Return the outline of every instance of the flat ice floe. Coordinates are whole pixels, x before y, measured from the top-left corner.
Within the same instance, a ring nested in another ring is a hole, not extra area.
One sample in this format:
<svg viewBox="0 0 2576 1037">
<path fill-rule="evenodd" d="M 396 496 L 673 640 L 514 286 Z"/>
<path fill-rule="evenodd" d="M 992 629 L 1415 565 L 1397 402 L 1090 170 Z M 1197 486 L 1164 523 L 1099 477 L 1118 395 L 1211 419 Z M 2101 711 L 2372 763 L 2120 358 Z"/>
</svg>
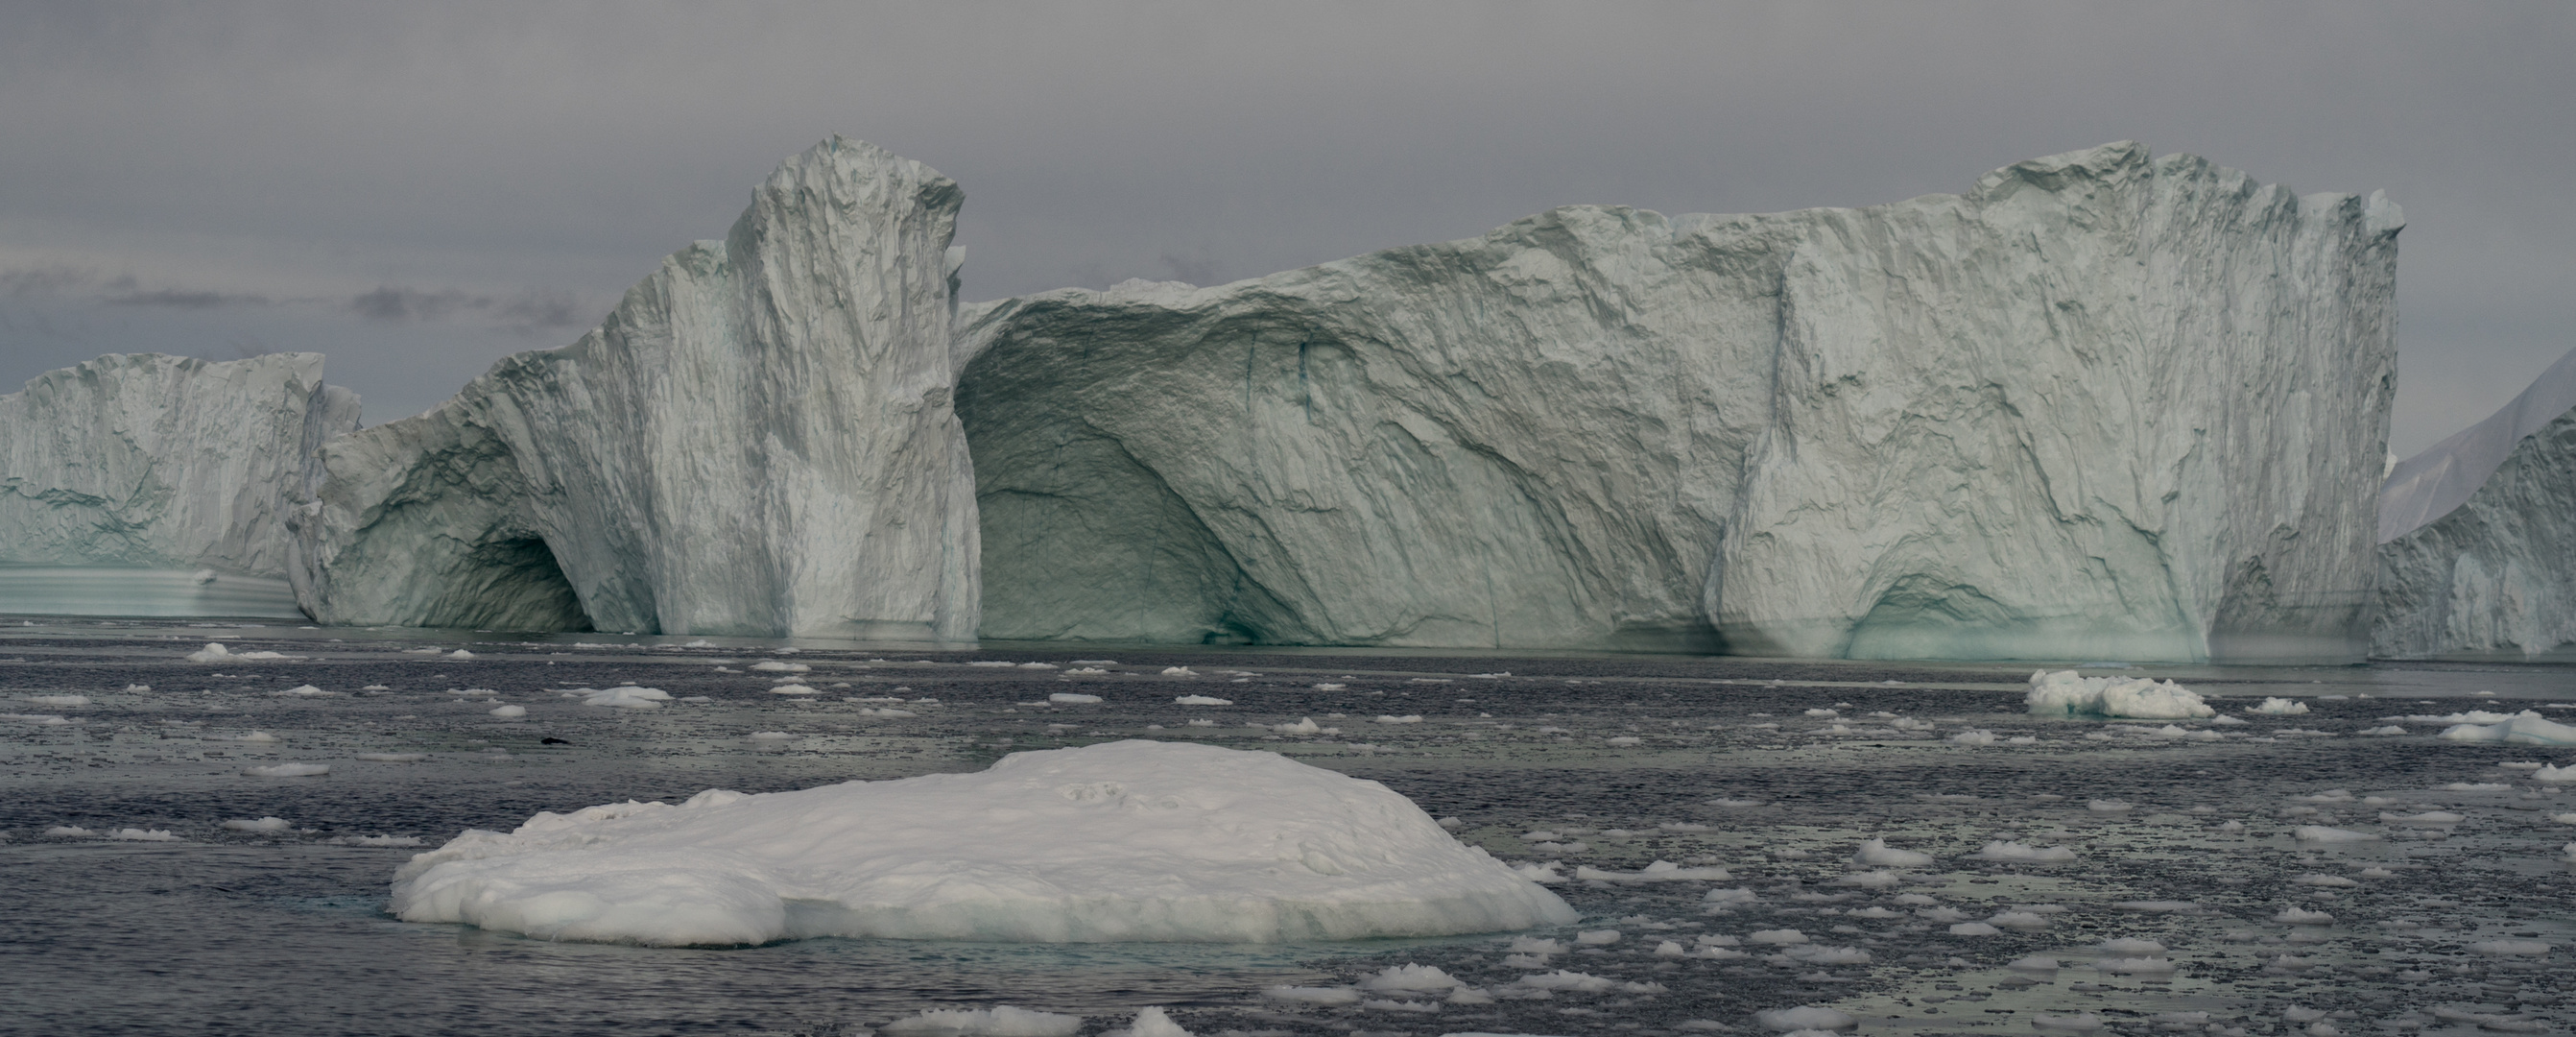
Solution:
<svg viewBox="0 0 2576 1037">
<path fill-rule="evenodd" d="M 630 802 L 536 816 L 510 834 L 472 830 L 402 866 L 393 881 L 391 910 L 406 921 L 459 923 L 553 939 L 668 945 L 741 945 L 817 936 L 963 939 L 1018 942 L 1182 941 L 1257 942 L 1462 934 L 1571 923 L 1577 914 L 1556 896 L 1451 836 L 1410 801 L 1385 787 L 1269 754 L 1182 743 L 1129 741 L 1008 755 L 983 773 L 936 775 L 755 795 L 709 789 L 680 805 Z"/>
<path fill-rule="evenodd" d="M 2144 678 L 2081 677 L 2075 670 L 2032 673 L 2025 704 L 2032 715 L 2108 717 L 2140 719 L 2182 719 L 2214 717 L 2215 712 L 2199 695 L 2170 681 L 2159 682 Z"/>
</svg>

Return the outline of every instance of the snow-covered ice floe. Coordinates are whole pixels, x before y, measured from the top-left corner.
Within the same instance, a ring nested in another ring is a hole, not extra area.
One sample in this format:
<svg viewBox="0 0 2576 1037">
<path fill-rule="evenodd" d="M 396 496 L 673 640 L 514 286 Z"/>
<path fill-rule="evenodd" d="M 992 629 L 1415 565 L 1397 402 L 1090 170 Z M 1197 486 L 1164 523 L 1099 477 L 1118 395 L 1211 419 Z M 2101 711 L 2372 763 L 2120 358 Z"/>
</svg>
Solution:
<svg viewBox="0 0 2576 1037">
<path fill-rule="evenodd" d="M 536 816 L 510 834 L 472 830 L 402 866 L 392 883 L 392 912 L 407 921 L 464 923 L 545 938 L 664 945 L 740 945 L 816 936 L 966 939 L 1023 942 L 1172 941 L 1257 942 L 1462 934 L 1571 923 L 1578 916 L 1563 900 L 1453 837 L 1407 799 L 1381 786 L 1271 754 L 1178 743 L 1128 741 L 1009 755 L 981 774 L 945 774 L 754 795 L 710 789 L 679 805 L 630 802 Z"/>
<path fill-rule="evenodd" d="M 2026 698 L 2027 711 L 2032 715 L 2164 719 L 2209 718 L 2216 713 L 2198 694 L 2169 681 L 2159 682 L 2144 678 L 2082 677 L 2074 670 L 2032 673 Z"/>
<path fill-rule="evenodd" d="M 2576 746 L 2576 727 L 2547 720 L 2536 711 L 2527 710 L 2518 714 L 2501 718 L 2491 723 L 2464 723 L 2447 729 L 2438 736 L 2444 740 L 2468 742 L 2501 742 L 2511 744 L 2554 746 Z"/>
</svg>

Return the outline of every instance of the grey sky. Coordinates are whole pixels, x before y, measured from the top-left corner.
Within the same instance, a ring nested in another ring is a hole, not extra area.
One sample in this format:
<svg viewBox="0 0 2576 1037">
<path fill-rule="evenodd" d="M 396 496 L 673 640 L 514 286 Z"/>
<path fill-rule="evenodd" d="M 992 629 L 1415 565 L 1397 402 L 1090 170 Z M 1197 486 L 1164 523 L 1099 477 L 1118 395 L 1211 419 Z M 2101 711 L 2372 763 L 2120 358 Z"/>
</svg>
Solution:
<svg viewBox="0 0 2576 1037">
<path fill-rule="evenodd" d="M 1988 168 L 2122 138 L 2201 155 L 2304 192 L 2389 190 L 2411 219 L 2400 246 L 2402 377 L 2393 448 L 2407 454 L 2495 409 L 2576 341 L 2576 4 L 2381 5 L 2342 0 L 2311 4 L 1360 4 L 802 5 L 198 3 L 160 7 L 18 2 L 0 6 L 0 388 L 101 352 L 158 350 L 222 358 L 277 348 L 327 352 L 329 377 L 364 394 L 371 424 L 427 408 L 506 353 L 569 343 L 668 251 L 722 233 L 776 161 L 838 131 L 938 167 L 966 187 L 967 296 L 985 298 L 1137 277 L 1227 281 L 1400 244 L 1464 237 L 1557 204 L 1618 202 L 1679 214 L 1862 204 L 1963 189 Z"/>
</svg>

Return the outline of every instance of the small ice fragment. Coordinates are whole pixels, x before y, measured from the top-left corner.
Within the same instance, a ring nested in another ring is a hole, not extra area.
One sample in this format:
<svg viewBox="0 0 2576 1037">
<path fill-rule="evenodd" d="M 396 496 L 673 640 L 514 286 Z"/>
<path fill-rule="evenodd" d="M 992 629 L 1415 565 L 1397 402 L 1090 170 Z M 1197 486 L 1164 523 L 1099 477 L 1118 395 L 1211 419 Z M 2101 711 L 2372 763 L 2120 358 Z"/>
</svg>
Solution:
<svg viewBox="0 0 2576 1037">
<path fill-rule="evenodd" d="M 2143 678 L 2085 678 L 2071 670 L 2054 672 L 2033 672 L 2025 702 L 2030 714 L 2067 717 L 2090 716 L 2149 719 L 2207 718 L 2216 714 L 2197 694 L 2170 681 L 2158 682 Z"/>
<path fill-rule="evenodd" d="M 1281 733 L 1296 734 L 1315 734 L 1320 733 L 1322 729 L 1310 718 L 1301 718 L 1299 722 L 1274 725 L 1270 729 Z"/>
<path fill-rule="evenodd" d="M 805 684 L 792 682 L 775 685 L 768 690 L 771 694 L 798 696 L 820 694 L 819 690 Z"/>
<path fill-rule="evenodd" d="M 420 762 L 428 758 L 427 753 L 409 752 L 364 752 L 355 754 L 354 758 L 360 761 L 398 763 Z"/>
<path fill-rule="evenodd" d="M 2092 1032 L 2101 1030 L 2104 1024 L 2102 1018 L 2092 1013 L 2086 1012 L 2073 1015 L 2061 1016 L 2037 1013 L 2032 1016 L 2032 1023 L 2036 1028 L 2074 1032 Z"/>
<path fill-rule="evenodd" d="M 512 704 L 504 704 L 489 711 L 490 715 L 500 718 L 507 719 L 524 718 L 527 714 L 527 709 L 523 706 Z"/>
<path fill-rule="evenodd" d="M 2006 967 L 2016 971 L 2049 972 L 2056 971 L 2060 966 L 2055 958 L 2043 955 L 2034 955 L 2017 959 L 2008 963 Z"/>
<path fill-rule="evenodd" d="M 1229 706 L 1234 704 L 1232 700 L 1222 698 L 1192 694 L 1176 697 L 1173 703 L 1184 705 L 1213 706 Z"/>
<path fill-rule="evenodd" d="M 1423 718 L 1418 715 L 1395 716 L 1391 715 L 1381 715 L 1375 718 L 1376 723 L 1387 724 L 1418 724 L 1423 722 Z"/>
<path fill-rule="evenodd" d="M 1185 666 L 1172 666 L 1162 670 L 1160 675 L 1176 677 L 1193 677 L 1198 675 L 1194 670 Z"/>
<path fill-rule="evenodd" d="M 2308 706 L 2304 703 L 2289 699 L 2274 697 L 2268 697 L 2258 705 L 2246 708 L 2245 712 L 2260 715 L 2302 715 L 2309 712 Z"/>
<path fill-rule="evenodd" d="M 64 707 L 77 707 L 91 704 L 91 700 L 84 695 L 72 694 L 68 695 L 42 695 L 26 696 L 25 701 L 41 705 Z"/>
<path fill-rule="evenodd" d="M 1027 670 L 1055 670 L 1060 668 L 1055 665 L 1041 662 L 1031 662 L 1019 664 L 1017 668 Z"/>
<path fill-rule="evenodd" d="M 2168 959 L 2161 957 L 2133 957 L 2129 958 L 2106 958 L 2095 961 L 2094 967 L 2097 971 L 2110 974 L 2156 976 L 2171 975 L 2177 971 L 2177 964 Z"/>
<path fill-rule="evenodd" d="M 475 658 L 475 654 L 467 650 L 461 648 L 447 654 L 446 658 L 459 659 L 470 659 Z"/>
<path fill-rule="evenodd" d="M 2285 908 L 2273 916 L 2273 921 L 2293 925 L 2320 926 L 2335 924 L 2335 917 L 2330 912 L 2310 911 L 2293 906 Z"/>
<path fill-rule="evenodd" d="M 179 841 L 177 836 L 167 830 L 131 828 L 123 828 L 107 834 L 104 838 L 121 841 Z"/>
<path fill-rule="evenodd" d="M 1408 964 L 1384 970 L 1360 982 L 1359 986 L 1362 990 L 1377 992 L 1433 992 L 1450 990 L 1464 984 L 1438 967 Z"/>
<path fill-rule="evenodd" d="M 2132 809 L 2132 805 L 2125 801 L 2114 799 L 2094 799 L 2089 801 L 2088 810 L 2098 813 L 2126 813 Z"/>
<path fill-rule="evenodd" d="M 1301 987 L 1284 985 L 1264 988 L 1261 995 L 1269 999 L 1298 1003 L 1333 1006 L 1358 1004 L 1362 998 L 1360 991 L 1354 987 Z"/>
<path fill-rule="evenodd" d="M 94 837 L 96 833 L 83 827 L 75 826 L 54 826 L 47 829 L 43 834 L 49 837 L 67 838 L 86 837 Z"/>
<path fill-rule="evenodd" d="M 2033 863 L 2061 863 L 2076 860 L 2076 854 L 2065 846 L 2036 847 L 2013 841 L 1989 841 L 1979 852 L 1967 855 L 1967 859 Z"/>
<path fill-rule="evenodd" d="M 323 764 L 297 763 L 284 763 L 275 765 L 246 767 L 242 773 L 247 776 L 283 778 L 306 777 L 324 775 L 330 773 L 330 766 Z"/>
<path fill-rule="evenodd" d="M 795 739 L 799 736 L 783 731 L 756 731 L 747 736 L 748 740 L 759 741 L 787 741 Z"/>
<path fill-rule="evenodd" d="M 1807 1030 L 1822 1031 L 1840 1031 L 1857 1028 L 1858 1020 L 1847 1013 L 1821 1006 L 1803 1006 L 1793 1008 L 1765 1010 L 1757 1013 L 1756 1022 L 1765 1029 L 1785 1033 Z"/>
<path fill-rule="evenodd" d="M 1980 922 L 1964 922 L 1950 925 L 1947 930 L 1951 935 L 1966 936 L 1991 936 L 2000 934 L 2000 930 L 1992 925 Z"/>
<path fill-rule="evenodd" d="M 1799 931 L 1792 929 L 1777 929 L 1775 930 L 1757 930 L 1747 935 L 1746 940 L 1756 944 L 1779 945 L 1801 944 L 1809 942 L 1809 938 Z"/>
<path fill-rule="evenodd" d="M 2167 953 L 2169 948 L 2157 941 L 2139 938 L 2112 938 L 2104 941 L 2099 947 L 2105 954 L 2132 957 L 2158 957 Z"/>
<path fill-rule="evenodd" d="M 808 664 L 786 662 L 775 660 L 762 660 L 750 665 L 751 670 L 763 672 L 788 673 L 800 673 L 809 672 L 811 668 Z"/>
<path fill-rule="evenodd" d="M 1096 704 L 1103 701 L 1102 696 L 1078 693 L 1057 692 L 1049 695 L 1049 702 L 1057 704 Z"/>
<path fill-rule="evenodd" d="M 2340 843 L 2379 840 L 2378 835 L 2324 826 L 2310 825 L 2297 827 L 2293 834 L 2295 841 L 2318 843 Z"/>
<path fill-rule="evenodd" d="M 1906 868 L 1923 867 L 1933 864 L 1934 859 L 1930 854 L 1890 847 L 1882 836 L 1861 843 L 1852 861 L 1857 864 L 1879 867 Z"/>
<path fill-rule="evenodd" d="M 1082 1017 L 1000 1006 L 990 1009 L 930 1009 L 913 1016 L 889 1022 L 881 1028 L 882 1032 L 901 1035 L 920 1034 L 938 1037 L 1071 1037 L 1080 1030 Z"/>
<path fill-rule="evenodd" d="M 1169 1018 L 1164 1009 L 1158 1006 L 1147 1006 L 1139 1009 L 1128 1028 L 1104 1031 L 1101 1037 L 1196 1037 L 1192 1033 Z"/>
<path fill-rule="evenodd" d="M 2200 910 L 2201 906 L 2198 902 L 2175 900 L 2138 900 L 2114 902 L 2112 906 L 2116 909 L 2149 913 L 2192 913 Z"/>
<path fill-rule="evenodd" d="M 2524 939 L 2500 939 L 2469 944 L 2468 949 L 2474 953 L 2501 956 L 2546 955 L 2552 950 L 2552 945 L 2544 941 Z"/>
<path fill-rule="evenodd" d="M 658 689 L 626 685 L 609 689 L 579 689 L 579 693 L 585 695 L 583 705 L 633 709 L 659 709 L 661 703 L 670 699 L 668 693 Z"/>
<path fill-rule="evenodd" d="M 1602 946 L 1617 943 L 1623 935 L 1619 930 L 1579 930 L 1574 941 L 1577 946 Z"/>
<path fill-rule="evenodd" d="M 1337 691 L 1346 690 L 1347 685 L 1336 683 L 1318 683 L 1311 686 L 1314 690 L 1329 691 Z"/>
<path fill-rule="evenodd" d="M 257 819 L 233 819 L 222 822 L 221 827 L 225 829 L 250 832 L 276 832 L 288 830 L 291 826 L 288 822 L 273 816 L 265 816 Z"/>
<path fill-rule="evenodd" d="M 1994 744 L 1998 740 L 1997 736 L 1990 731 L 1982 729 L 1969 729 L 1950 736 L 1949 741 L 1958 744 L 1972 746 L 1982 746 Z"/>
</svg>

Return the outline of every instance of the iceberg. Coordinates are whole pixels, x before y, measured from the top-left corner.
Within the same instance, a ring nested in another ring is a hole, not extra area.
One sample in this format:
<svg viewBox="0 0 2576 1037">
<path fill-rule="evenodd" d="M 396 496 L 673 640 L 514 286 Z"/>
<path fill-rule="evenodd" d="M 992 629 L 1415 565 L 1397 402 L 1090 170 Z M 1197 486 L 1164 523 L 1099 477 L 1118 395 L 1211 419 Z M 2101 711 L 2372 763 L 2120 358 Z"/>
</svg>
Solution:
<svg viewBox="0 0 2576 1037">
<path fill-rule="evenodd" d="M 2060 717 L 2106 717 L 2144 719 L 2181 719 L 2214 717 L 2217 713 L 2196 693 L 2169 680 L 2160 682 L 2142 678 L 2083 677 L 2071 671 L 2033 672 L 2025 698 L 2029 714 Z"/>
<path fill-rule="evenodd" d="M 296 559 L 286 519 L 320 474 L 309 459 L 320 442 L 358 427 L 358 396 L 321 380 L 322 356 L 291 352 L 218 363 L 178 356 L 112 354 L 32 378 L 21 391 L 0 396 L 0 600 L 22 612 L 148 616 L 300 616 L 286 578 Z"/>
<path fill-rule="evenodd" d="M 969 455 L 951 404 L 957 365 L 948 334 L 962 252 L 949 248 L 962 195 L 947 176 L 868 144 L 836 137 L 784 162 L 760 188 L 725 240 L 696 242 L 631 290 L 603 324 L 569 347 L 510 356 L 431 412 L 340 438 L 322 448 L 320 494 L 296 518 L 305 564 L 294 573 L 299 599 L 315 619 L 329 623 L 969 641 L 978 626 L 977 533 Z"/>
<path fill-rule="evenodd" d="M 2371 655 L 2392 658 L 2480 657 L 2526 658 L 2576 649 L 2576 515 L 2576 350 L 2570 351 L 2499 412 L 2394 467 L 2380 496 L 2378 553 L 2379 591 L 2371 628 Z"/>
<path fill-rule="evenodd" d="M 1790 656 L 2159 659 L 2359 658 L 2371 584 L 2370 537 L 2393 374 L 2396 207 L 2380 196 L 2298 195 L 2204 161 L 2120 143 L 1997 169 L 1969 191 L 1877 206 L 1752 216 L 1666 215 L 1612 205 L 1561 207 L 1466 241 L 1401 248 L 1218 287 L 1133 281 L 1102 291 L 1064 290 L 960 308 L 959 413 L 974 455 L 984 551 L 986 637 L 1470 647 L 1724 649 Z"/>
<path fill-rule="evenodd" d="M 817 936 L 958 939 L 1011 942 L 1195 941 L 1248 943 L 1477 933 L 1576 921 L 1566 903 L 1477 849 L 1461 844 L 1410 801 L 1378 784 L 1295 762 L 1279 755 L 1183 743 L 1126 741 L 1008 755 L 987 770 L 752 795 L 710 789 L 679 805 L 631 802 L 536 816 L 510 834 L 472 830 L 402 866 L 393 881 L 391 910 L 406 921 L 462 923 L 549 939 L 665 945 L 743 945 Z"/>
</svg>

